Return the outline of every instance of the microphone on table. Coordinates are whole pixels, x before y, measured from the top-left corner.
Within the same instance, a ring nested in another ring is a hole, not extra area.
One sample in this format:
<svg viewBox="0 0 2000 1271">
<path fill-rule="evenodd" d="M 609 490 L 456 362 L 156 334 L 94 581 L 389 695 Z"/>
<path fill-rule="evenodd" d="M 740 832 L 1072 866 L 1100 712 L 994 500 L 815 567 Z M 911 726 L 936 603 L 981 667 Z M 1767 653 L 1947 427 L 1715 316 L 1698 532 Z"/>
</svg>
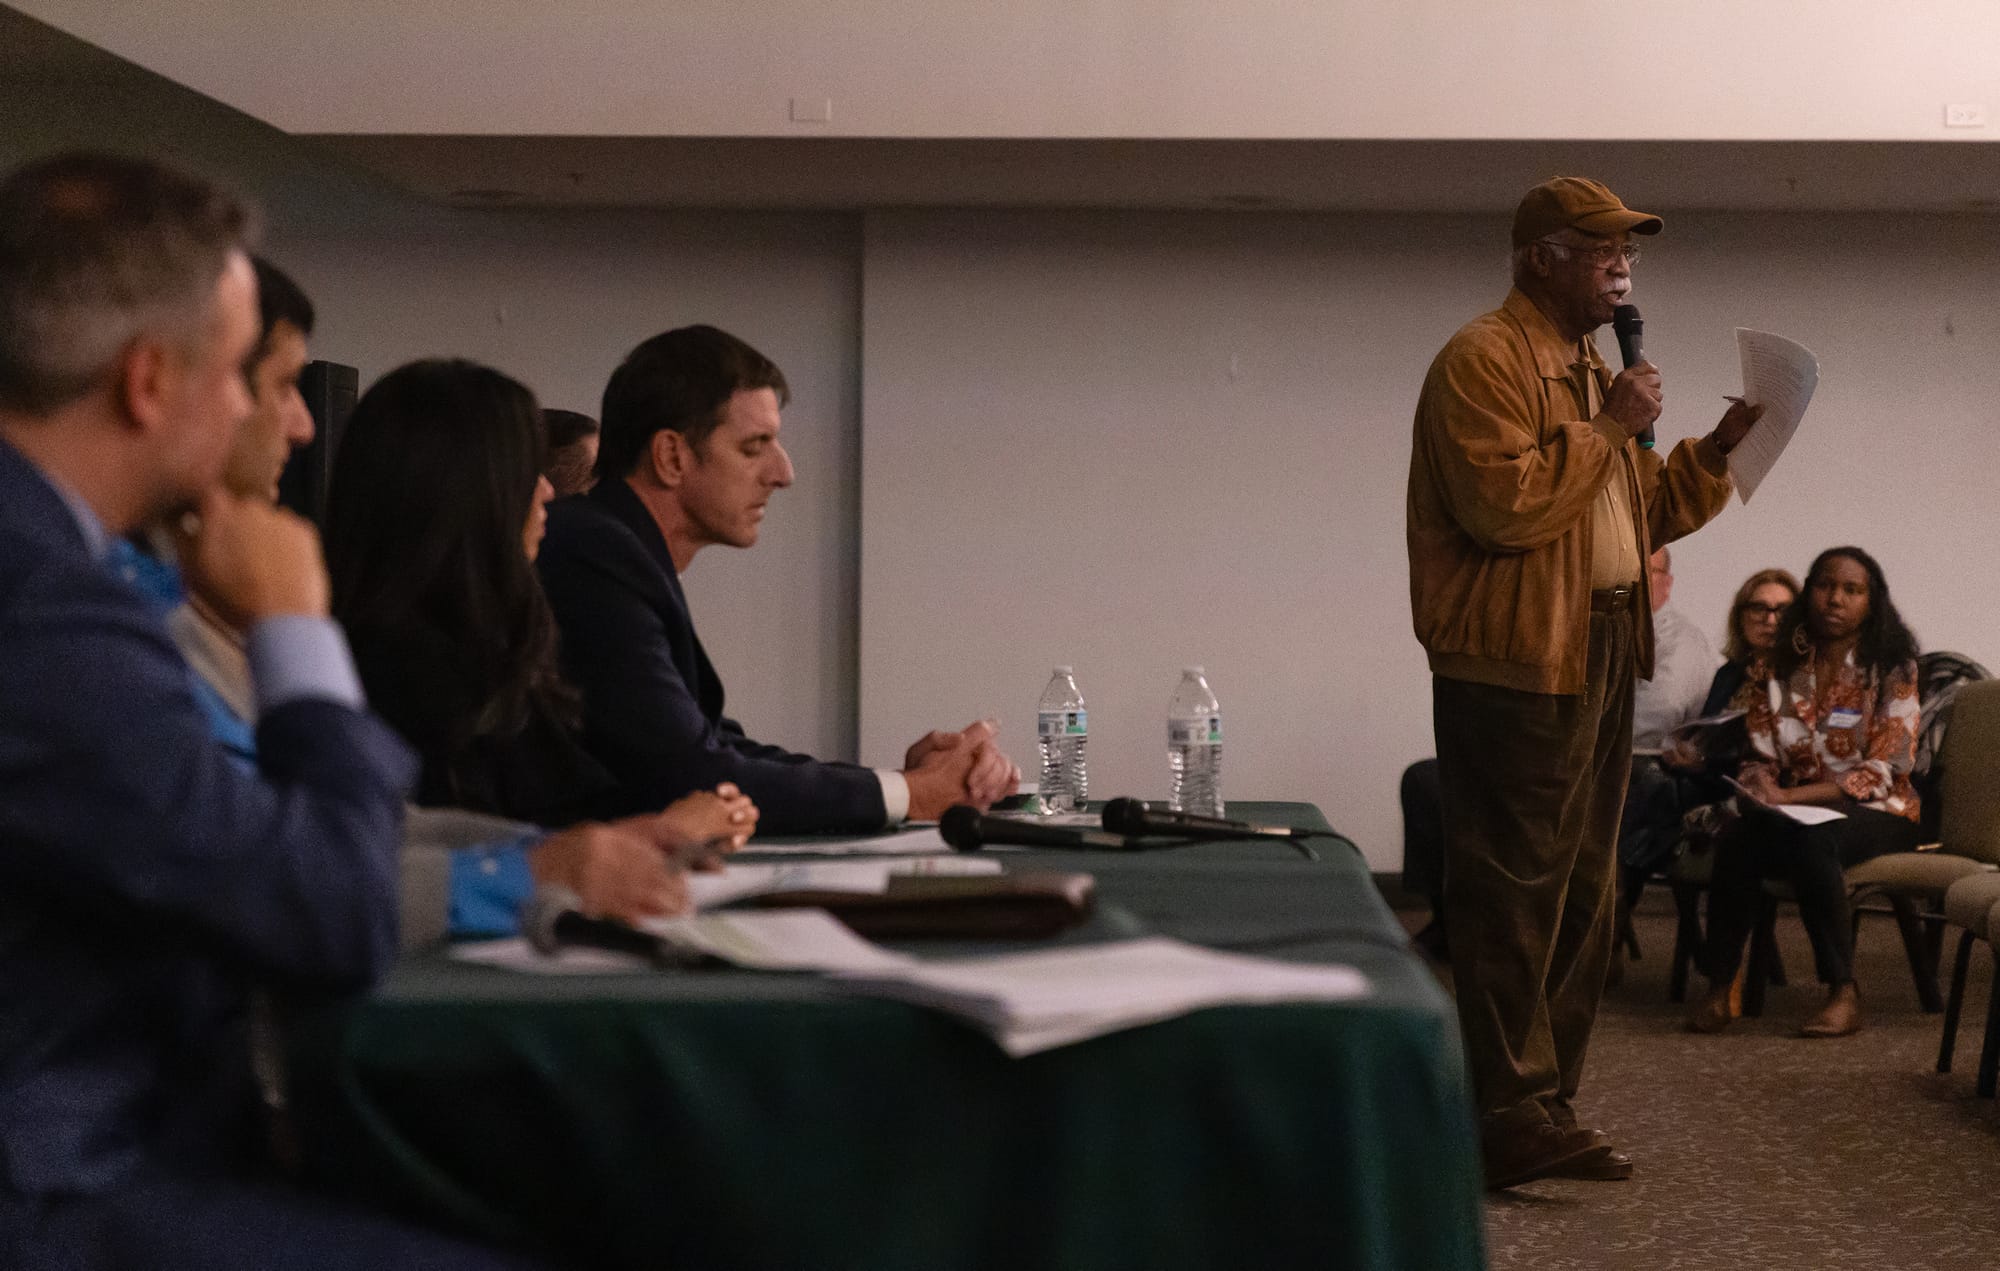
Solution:
<svg viewBox="0 0 2000 1271">
<path fill-rule="evenodd" d="M 960 804 L 948 808 L 939 819 L 939 831 L 942 838 L 957 851 L 977 851 L 989 845 L 1001 845 L 1076 850 L 1129 850 L 1132 845 L 1122 836 L 1091 829 L 1041 824 L 1029 821 L 983 814 L 972 806 Z"/>
<path fill-rule="evenodd" d="M 1642 346 L 1643 321 L 1638 308 L 1631 304 L 1620 304 L 1614 309 L 1613 326 L 1625 369 L 1645 361 Z M 1648 449 L 1655 448 L 1655 429 L 1649 424 L 1638 436 L 1639 445 Z"/>
<path fill-rule="evenodd" d="M 569 947 L 588 948 L 641 956 L 658 967 L 685 967 L 707 960 L 706 956 L 683 949 L 662 938 L 617 920 L 590 916 L 583 912 L 581 898 L 572 889 L 552 884 L 539 886 L 522 912 L 522 932 L 533 949 L 550 957 Z"/>
<path fill-rule="evenodd" d="M 1137 798 L 1122 797 L 1110 800 L 1103 809 L 1103 825 L 1107 831 L 1130 836 L 1163 836 L 1222 838 L 1265 838 L 1294 839 L 1308 832 L 1289 827 L 1257 825 L 1249 822 L 1156 808 Z"/>
<path fill-rule="evenodd" d="M 1140 799 L 1122 797 L 1109 800 L 1103 811 L 1103 823 L 1107 831 L 1130 836 L 1170 836 L 1185 839 L 1275 839 L 1289 842 L 1308 859 L 1317 861 L 1318 855 L 1303 840 L 1316 835 L 1316 831 L 1286 826 L 1267 826 L 1237 820 L 1155 808 Z"/>
</svg>

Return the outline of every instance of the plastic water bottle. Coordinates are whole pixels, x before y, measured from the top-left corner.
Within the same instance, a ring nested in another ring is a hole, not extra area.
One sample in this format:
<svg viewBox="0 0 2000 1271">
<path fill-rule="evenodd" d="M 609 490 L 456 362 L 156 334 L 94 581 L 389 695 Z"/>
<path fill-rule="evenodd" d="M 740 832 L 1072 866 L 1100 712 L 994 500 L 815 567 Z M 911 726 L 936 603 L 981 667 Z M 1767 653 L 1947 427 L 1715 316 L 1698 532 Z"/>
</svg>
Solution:
<svg viewBox="0 0 2000 1271">
<path fill-rule="evenodd" d="M 1056 666 L 1038 704 L 1038 739 L 1042 764 L 1039 795 L 1045 813 L 1069 812 L 1079 809 L 1087 798 L 1087 774 L 1085 754 L 1088 731 L 1088 716 L 1084 698 L 1077 687 L 1071 666 Z"/>
<path fill-rule="evenodd" d="M 1175 811 L 1219 817 L 1225 814 L 1221 787 L 1222 726 L 1219 705 L 1200 666 L 1186 667 L 1168 708 L 1168 756 L 1171 780 L 1169 807 Z"/>
</svg>

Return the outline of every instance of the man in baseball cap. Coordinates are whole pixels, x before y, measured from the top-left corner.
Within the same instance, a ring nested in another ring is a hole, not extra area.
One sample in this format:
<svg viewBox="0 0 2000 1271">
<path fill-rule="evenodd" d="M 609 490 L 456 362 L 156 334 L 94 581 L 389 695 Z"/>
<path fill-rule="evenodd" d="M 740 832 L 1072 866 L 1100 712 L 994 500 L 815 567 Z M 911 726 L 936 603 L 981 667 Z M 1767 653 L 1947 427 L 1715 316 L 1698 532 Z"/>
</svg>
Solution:
<svg viewBox="0 0 2000 1271">
<path fill-rule="evenodd" d="M 1709 437 L 1681 442 L 1666 459 L 1634 443 L 1662 411 L 1660 371 L 1645 361 L 1612 377 L 1590 338 L 1629 294 L 1638 236 L 1659 233 L 1661 218 L 1631 209 L 1598 181 L 1560 176 L 1528 190 L 1513 217 L 1513 289 L 1500 307 L 1460 329 L 1432 362 L 1416 411 L 1406 513 L 1414 628 L 1430 659 L 1445 846 L 1444 918 L 1489 1187 L 1504 1187 L 1542 1177 L 1626 1179 L 1634 1165 L 1603 1133 L 1579 1125 L 1573 1104 L 1612 946 L 1616 835 L 1629 769 L 1634 677 L 1651 677 L 1654 645 L 1645 561 L 1652 551 L 1698 528 L 1721 510 L 1731 488 L 1725 457 L 1755 422 L 1757 409 L 1733 406 Z"/>
</svg>

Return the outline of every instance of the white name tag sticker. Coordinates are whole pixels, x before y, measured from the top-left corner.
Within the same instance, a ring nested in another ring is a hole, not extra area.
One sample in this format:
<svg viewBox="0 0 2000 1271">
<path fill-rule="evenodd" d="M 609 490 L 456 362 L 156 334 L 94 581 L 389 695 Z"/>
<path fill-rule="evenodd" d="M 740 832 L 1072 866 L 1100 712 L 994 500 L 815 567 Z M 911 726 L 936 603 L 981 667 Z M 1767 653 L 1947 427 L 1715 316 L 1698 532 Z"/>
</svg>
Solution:
<svg viewBox="0 0 2000 1271">
<path fill-rule="evenodd" d="M 1829 727 L 1837 729 L 1852 729 L 1862 721 L 1862 715 L 1859 711 L 1843 708 L 1830 711 L 1827 717 L 1827 723 Z"/>
</svg>

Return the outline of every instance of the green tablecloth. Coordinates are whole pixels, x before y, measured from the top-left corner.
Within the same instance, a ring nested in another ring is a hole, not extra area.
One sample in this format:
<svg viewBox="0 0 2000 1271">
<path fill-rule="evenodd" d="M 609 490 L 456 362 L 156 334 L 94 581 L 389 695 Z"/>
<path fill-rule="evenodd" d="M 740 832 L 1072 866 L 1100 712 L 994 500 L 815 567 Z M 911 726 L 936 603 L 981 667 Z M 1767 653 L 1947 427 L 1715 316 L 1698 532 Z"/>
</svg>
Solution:
<svg viewBox="0 0 2000 1271">
<path fill-rule="evenodd" d="M 1219 1008 L 1014 1061 L 968 1025 L 904 1004 L 845 996 L 812 977 L 726 971 L 593 977 L 535 977 L 451 962 L 438 953 L 408 958 L 370 1000 L 309 1018 L 294 1035 L 293 1091 L 312 1174 L 325 1183 L 423 1217 L 550 1252 L 564 1265 L 662 1268 L 909 1271 L 1148 1268 L 1474 1268 L 1482 1265 L 1478 1160 L 1453 1013 L 1375 891 L 1362 860 L 1344 841 L 1321 839 L 1319 864 L 1272 843 L 1227 843 L 1140 854 L 1009 852 L 1008 867 L 1084 869 L 1098 875 L 1099 913 L 1076 939 L 1154 932 L 1281 959 L 1349 963 L 1367 975 L 1374 991 L 1362 1002 Z M 1232 815 L 1325 825 L 1310 805 L 1243 804 Z"/>
</svg>

